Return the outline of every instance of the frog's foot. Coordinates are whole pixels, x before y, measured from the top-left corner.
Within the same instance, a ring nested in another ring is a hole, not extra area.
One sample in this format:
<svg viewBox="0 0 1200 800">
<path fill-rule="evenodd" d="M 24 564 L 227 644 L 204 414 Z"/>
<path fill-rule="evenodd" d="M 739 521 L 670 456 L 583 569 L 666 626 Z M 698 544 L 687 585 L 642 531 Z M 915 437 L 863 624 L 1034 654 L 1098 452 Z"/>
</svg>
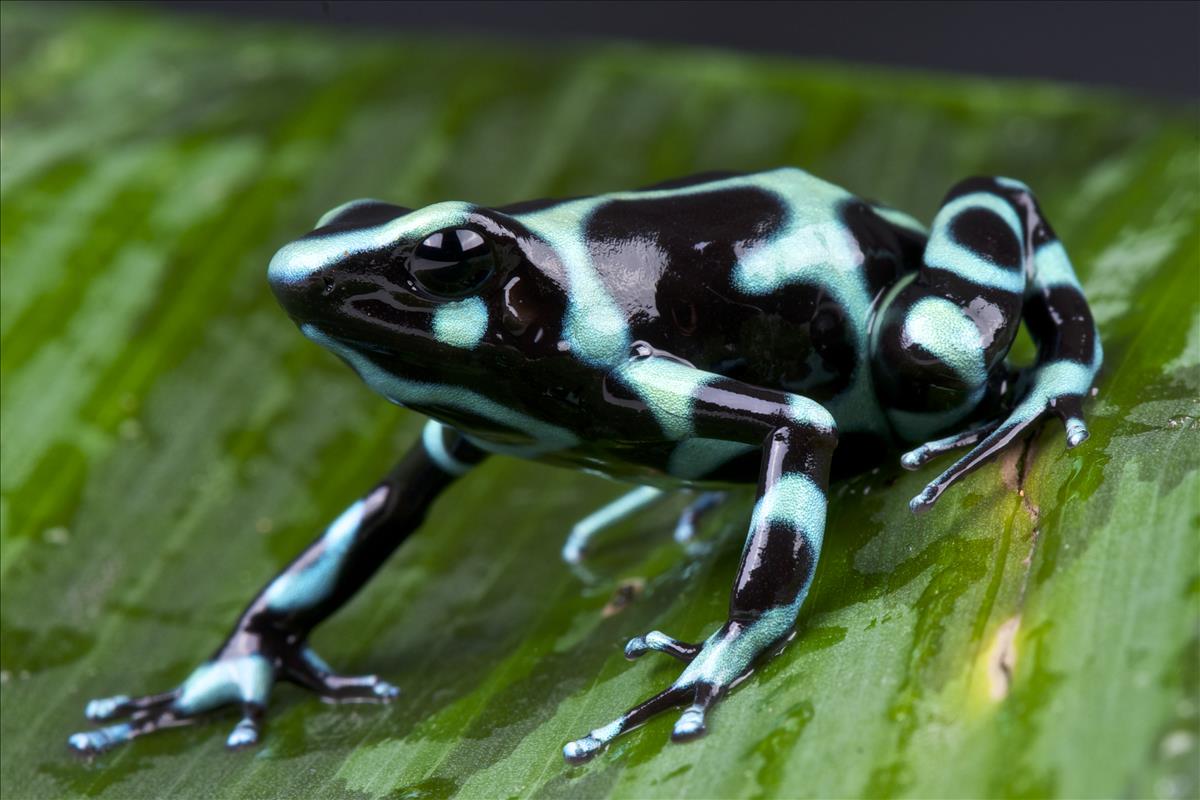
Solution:
<svg viewBox="0 0 1200 800">
<path fill-rule="evenodd" d="M 1059 364 L 1053 363 L 1038 369 L 1029 392 L 1006 419 L 957 435 L 925 444 L 903 455 L 900 461 L 905 468 L 916 469 L 938 455 L 961 447 L 974 446 L 971 450 L 925 487 L 922 492 L 910 501 L 910 509 L 915 513 L 922 513 L 930 509 L 944 491 L 957 481 L 984 464 L 1003 449 L 1029 431 L 1048 414 L 1057 415 L 1064 424 L 1068 449 L 1073 448 L 1083 443 L 1090 435 L 1082 413 L 1083 394 L 1091 384 L 1095 372 L 1079 365 L 1065 375 L 1060 375 L 1054 370 Z M 1068 393 L 1056 391 L 1065 383 L 1074 389 Z"/>
<path fill-rule="evenodd" d="M 564 758 L 571 764 L 580 764 L 589 760 L 615 738 L 643 724 L 652 717 L 671 708 L 688 704 L 674 725 L 671 737 L 673 741 L 682 742 L 700 737 L 707 732 L 707 715 L 712 706 L 749 670 L 756 659 L 780 641 L 777 620 L 764 617 L 760 621 L 748 624 L 728 623 L 701 645 L 685 643 L 657 631 L 630 640 L 625 649 L 626 657 L 632 659 L 652 650 L 668 654 L 688 664 L 676 681 L 664 691 L 633 707 L 608 724 L 593 730 L 581 738 L 566 744 L 563 749 Z"/>
<path fill-rule="evenodd" d="M 238 707 L 242 716 L 226 739 L 227 747 L 235 750 L 256 744 L 259 740 L 271 688 L 277 679 L 286 679 L 312 690 L 327 702 L 386 702 L 399 694 L 396 688 L 374 676 L 354 677 L 336 675 L 306 646 L 281 659 L 272 660 L 260 654 L 219 657 L 200 666 L 177 688 L 163 693 L 133 698 L 123 695 L 90 701 L 84 711 L 88 719 L 97 722 L 121 721 L 92 730 L 76 733 L 67 740 L 70 748 L 81 755 L 92 756 L 138 737 L 161 730 L 192 724 L 227 706 Z"/>
<path fill-rule="evenodd" d="M 85 715 L 89 720 L 97 722 L 129 718 L 124 721 L 72 735 L 68 741 L 69 747 L 77 753 L 90 757 L 131 739 L 160 729 L 188 724 L 188 720 L 176 714 L 173 707 L 181 691 L 177 689 L 170 692 L 136 697 L 122 695 L 89 701 L 85 709 Z"/>
<path fill-rule="evenodd" d="M 316 693 L 323 701 L 333 703 L 374 702 L 388 702 L 399 696 L 399 688 L 375 675 L 349 676 L 335 673 L 311 648 L 303 648 L 298 659 L 290 659 L 285 662 L 283 676 L 292 682 Z"/>
<path fill-rule="evenodd" d="M 704 516 L 716 508 L 727 499 L 727 493 L 719 491 L 705 491 L 685 507 L 678 520 L 674 532 L 674 540 L 682 545 L 688 545 L 694 541 L 699 523 Z"/>
<path fill-rule="evenodd" d="M 254 743 L 257 739 L 270 688 L 275 679 L 275 669 L 267 659 L 258 654 L 219 658 L 201 665 L 176 689 L 163 693 L 133 698 L 122 695 L 88 702 L 84 714 L 92 721 L 108 721 L 125 718 L 122 722 L 75 734 L 69 738 L 68 744 L 76 753 L 92 756 L 140 736 L 160 730 L 191 724 L 215 709 L 228 705 L 239 705 L 244 715 L 227 739 L 227 746 L 235 749 Z"/>
<path fill-rule="evenodd" d="M 717 688 L 704 682 L 689 686 L 675 685 L 632 708 L 608 724 L 593 730 L 583 737 L 568 743 L 563 748 L 564 759 L 569 763 L 575 765 L 587 762 L 618 736 L 640 726 L 659 713 L 692 701 L 674 725 L 671 737 L 673 741 L 682 742 L 697 738 L 706 733 L 706 713 L 719 696 Z"/>
</svg>

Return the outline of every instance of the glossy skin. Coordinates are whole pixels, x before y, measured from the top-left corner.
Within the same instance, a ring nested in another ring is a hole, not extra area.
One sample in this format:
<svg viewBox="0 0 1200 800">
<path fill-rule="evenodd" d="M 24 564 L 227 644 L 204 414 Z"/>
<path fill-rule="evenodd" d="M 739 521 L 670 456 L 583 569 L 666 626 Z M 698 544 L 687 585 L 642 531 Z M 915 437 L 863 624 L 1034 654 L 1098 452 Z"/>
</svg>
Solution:
<svg viewBox="0 0 1200 800">
<path fill-rule="evenodd" d="M 725 623 L 700 644 L 686 643 L 656 631 L 633 637 L 624 651 L 630 659 L 655 649 L 686 663 L 679 677 L 664 691 L 563 748 L 568 762 L 585 762 L 616 736 L 671 707 L 686 705 L 673 730 L 678 741 L 703 734 L 710 706 L 790 636 L 820 556 L 830 475 L 859 472 L 904 447 L 901 463 L 912 470 L 950 449 L 972 447 L 910 503 L 914 511 L 926 511 L 945 489 L 1051 413 L 1064 420 L 1069 447 L 1087 438 L 1081 407 L 1103 358 L 1091 315 L 1066 256 L 1026 186 L 1005 178 L 969 178 L 952 189 L 928 232 L 907 215 L 869 203 L 796 169 L 783 169 L 746 176 L 703 176 L 635 192 L 496 208 L 449 201 L 413 211 L 375 201 L 355 201 L 325 214 L 312 233 L 280 250 L 269 265 L 271 288 L 305 335 L 335 352 L 387 399 L 431 417 L 421 441 L 378 486 L 350 508 L 254 598 L 225 643 L 178 688 L 160 695 L 110 698 L 88 704 L 89 719 L 127 721 L 72 736 L 72 748 L 90 754 L 153 730 L 188 723 L 223 705 L 240 705 L 243 717 L 227 740 L 231 748 L 256 742 L 272 683 L 289 679 L 333 701 L 390 700 L 397 690 L 375 677 L 340 677 L 306 646 L 309 632 L 344 603 L 416 527 L 439 492 L 491 453 L 512 454 L 604 474 L 644 486 L 583 521 L 571 532 L 563 557 L 577 563 L 595 532 L 679 487 L 709 489 L 737 481 L 756 483 L 759 490 Z M 1034 367 L 1013 372 L 1004 359 L 1023 319 L 1040 348 Z M 676 537 L 686 541 L 698 516 L 721 498 L 708 490 L 683 516 Z"/>
</svg>

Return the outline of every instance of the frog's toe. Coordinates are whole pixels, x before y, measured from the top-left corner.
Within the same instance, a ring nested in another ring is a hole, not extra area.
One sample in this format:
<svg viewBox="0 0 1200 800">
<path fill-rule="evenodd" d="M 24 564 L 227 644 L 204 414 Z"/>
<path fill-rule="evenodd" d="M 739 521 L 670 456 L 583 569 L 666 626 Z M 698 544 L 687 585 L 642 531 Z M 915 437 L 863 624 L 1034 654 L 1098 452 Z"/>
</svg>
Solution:
<svg viewBox="0 0 1200 800">
<path fill-rule="evenodd" d="M 698 527 L 704 516 L 721 505 L 727 499 L 727 493 L 720 491 L 707 491 L 702 493 L 694 500 L 685 507 L 677 521 L 673 536 L 676 542 L 685 545 L 693 542 L 697 535 Z"/>
<path fill-rule="evenodd" d="M 585 763 L 595 756 L 605 743 L 590 734 L 580 739 L 564 744 L 563 751 L 564 759 L 569 763 L 575 765 Z"/>
<path fill-rule="evenodd" d="M 194 722 L 195 718 L 178 713 L 173 707 L 168 706 L 153 710 L 134 711 L 130 720 L 88 731 L 77 732 L 68 738 L 68 747 L 77 754 L 88 757 L 92 757 L 138 737 L 160 730 L 187 725 Z"/>
<path fill-rule="evenodd" d="M 1000 422 L 994 421 L 972 429 L 940 439 L 927 442 L 903 454 L 900 460 L 902 467 L 908 470 L 916 470 L 933 460 L 939 456 L 958 449 L 974 446 L 999 426 Z"/>
<path fill-rule="evenodd" d="M 696 688 L 694 703 L 683 712 L 673 728 L 671 737 L 673 741 L 680 742 L 688 741 L 701 737 L 707 733 L 706 716 L 709 709 L 719 696 L 715 688 L 707 684 L 701 683 Z"/>
<path fill-rule="evenodd" d="M 1057 398 L 1052 402 L 1051 407 L 1053 411 L 1062 421 L 1065 427 L 1068 448 L 1073 448 L 1081 444 L 1089 438 L 1089 431 L 1083 418 L 1082 405 L 1082 398 L 1075 395 L 1066 395 Z"/>
<path fill-rule="evenodd" d="M 323 700 L 336 703 L 345 702 L 390 702 L 399 696 L 400 688 L 374 675 L 351 676 L 339 675 L 327 675 L 317 691 Z"/>
<path fill-rule="evenodd" d="M 583 737 L 568 743 L 563 748 L 564 759 L 569 763 L 575 765 L 585 763 L 595 756 L 616 737 L 643 724 L 656 714 L 686 702 L 689 689 L 678 685 L 673 686 L 636 706 L 606 725 L 591 731 Z"/>
<path fill-rule="evenodd" d="M 701 649 L 700 645 L 683 642 L 658 631 L 652 631 L 642 636 L 633 637 L 625 646 L 624 652 L 627 659 L 633 660 L 650 651 L 656 651 L 665 653 L 687 663 L 693 660 Z"/>
<path fill-rule="evenodd" d="M 674 726 L 671 735 L 672 740 L 678 742 L 688 741 L 703 736 L 707 731 L 704 712 L 695 708 L 688 708 L 681 716 Z"/>
<path fill-rule="evenodd" d="M 131 698 L 127 695 L 117 695 L 113 697 L 93 699 L 87 703 L 84 714 L 86 718 L 93 721 L 101 721 L 111 719 L 127 713 L 131 703 Z"/>
<path fill-rule="evenodd" d="M 311 650 L 305 649 L 301 658 L 287 665 L 286 675 L 292 682 L 314 691 L 323 700 L 334 703 L 349 702 L 388 702 L 399 696 L 400 688 L 374 675 L 344 675 L 336 673 Z"/>
<path fill-rule="evenodd" d="M 158 710 L 168 705 L 179 696 L 178 689 L 167 692 L 133 698 L 127 695 L 119 695 L 91 700 L 87 704 L 84 712 L 87 719 L 94 721 L 105 721 L 128 716 L 137 713 Z"/>
<path fill-rule="evenodd" d="M 121 723 L 93 730 L 78 732 L 68 737 L 68 745 L 73 752 L 85 756 L 93 756 L 101 753 L 129 740 L 133 737 L 133 726 L 129 723 Z"/>
<path fill-rule="evenodd" d="M 1069 448 L 1073 448 L 1081 444 L 1089 438 L 1090 434 L 1084 421 L 1078 418 L 1071 418 L 1066 421 L 1066 433 Z"/>
<path fill-rule="evenodd" d="M 935 484 L 929 484 L 919 494 L 912 498 L 909 502 L 910 511 L 915 514 L 922 514 L 928 511 L 934 504 L 940 495 L 940 488 Z"/>
<path fill-rule="evenodd" d="M 256 703 L 244 703 L 243 708 L 243 716 L 226 739 L 226 747 L 231 750 L 237 750 L 256 745 L 260 739 L 262 720 L 265 715 L 265 707 Z"/>
</svg>

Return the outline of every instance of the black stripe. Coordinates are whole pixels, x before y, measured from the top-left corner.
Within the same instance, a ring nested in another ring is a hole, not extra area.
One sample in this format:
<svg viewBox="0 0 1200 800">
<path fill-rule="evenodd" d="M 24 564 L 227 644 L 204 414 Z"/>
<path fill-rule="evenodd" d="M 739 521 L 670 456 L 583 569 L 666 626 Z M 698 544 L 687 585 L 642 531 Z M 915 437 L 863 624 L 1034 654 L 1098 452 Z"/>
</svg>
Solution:
<svg viewBox="0 0 1200 800">
<path fill-rule="evenodd" d="M 1038 342 L 1040 352 L 1052 356 L 1054 360 L 1070 360 L 1090 367 L 1094 361 L 1096 338 L 1093 318 L 1086 300 L 1080 291 L 1070 286 L 1056 286 L 1032 293 L 1024 305 L 1024 318 L 1034 339 Z"/>
<path fill-rule="evenodd" d="M 793 602 L 798 594 L 811 579 L 815 570 L 816 558 L 806 538 L 794 523 L 771 521 L 766 532 L 756 531 L 747 549 L 731 599 L 731 607 L 736 607 L 739 612 L 761 612 Z M 753 569 L 746 570 L 746 564 L 751 558 L 756 562 Z"/>
<path fill-rule="evenodd" d="M 637 189 L 638 192 L 646 192 L 688 188 L 709 183 L 727 180 L 731 178 L 741 177 L 746 173 L 741 173 L 729 171 L 710 171 L 690 176 L 668 180 Z"/>
<path fill-rule="evenodd" d="M 1023 251 L 1022 244 L 1004 219 L 989 209 L 978 207 L 967 209 L 955 215 L 950 221 L 947 232 L 956 242 L 982 256 L 996 265 L 1015 273 L 1020 273 Z"/>
<path fill-rule="evenodd" d="M 944 206 L 953 200 L 971 193 L 981 192 L 1004 196 L 1005 190 L 992 176 L 973 176 L 959 182 L 949 189 L 940 206 Z"/>
</svg>

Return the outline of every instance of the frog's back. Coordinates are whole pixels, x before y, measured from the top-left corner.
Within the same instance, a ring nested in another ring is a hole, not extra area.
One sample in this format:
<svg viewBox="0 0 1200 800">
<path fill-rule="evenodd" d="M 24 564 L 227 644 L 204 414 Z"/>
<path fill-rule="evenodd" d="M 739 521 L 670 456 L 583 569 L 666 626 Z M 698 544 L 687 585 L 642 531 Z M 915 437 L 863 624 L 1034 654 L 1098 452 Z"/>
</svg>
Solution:
<svg viewBox="0 0 1200 800">
<path fill-rule="evenodd" d="M 919 224 L 903 215 L 878 208 L 843 189 L 797 169 L 787 168 L 748 175 L 708 174 L 634 191 L 564 202 L 561 208 L 529 207 L 534 215 L 550 213 L 576 216 L 589 261 L 608 299 L 619 308 L 632 338 L 684 359 L 702 369 L 762 386 L 798 392 L 825 403 L 869 391 L 866 340 L 871 302 L 904 272 L 916 268 L 925 237 Z M 855 419 L 843 418 L 838 424 L 861 427 Z M 519 220 L 526 209 L 512 207 Z"/>
</svg>

